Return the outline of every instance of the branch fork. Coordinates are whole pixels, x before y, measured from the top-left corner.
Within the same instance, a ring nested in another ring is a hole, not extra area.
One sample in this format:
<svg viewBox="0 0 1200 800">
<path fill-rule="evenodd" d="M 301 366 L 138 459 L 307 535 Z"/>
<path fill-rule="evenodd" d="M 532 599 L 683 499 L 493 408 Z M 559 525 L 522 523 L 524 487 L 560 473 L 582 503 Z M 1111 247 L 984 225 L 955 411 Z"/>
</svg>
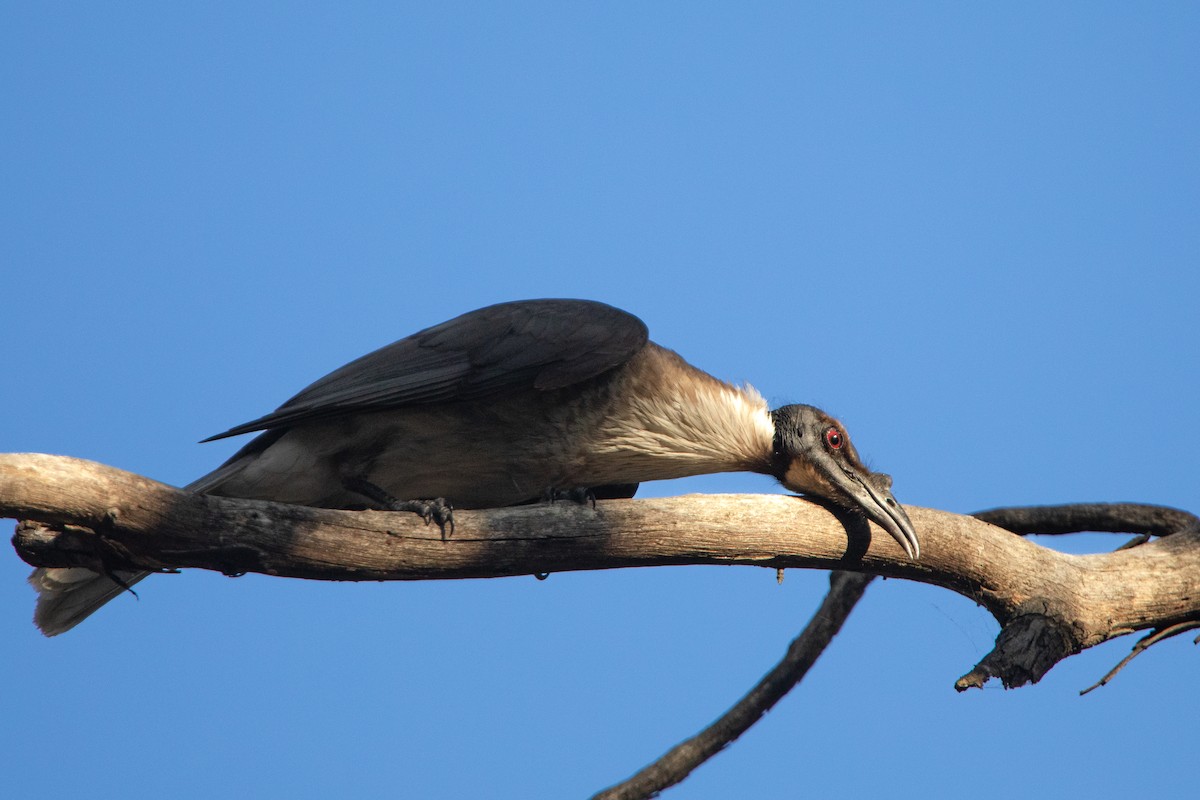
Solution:
<svg viewBox="0 0 1200 800">
<path fill-rule="evenodd" d="M 322 509 L 194 494 L 95 462 L 40 454 L 0 454 L 0 516 L 19 519 L 12 543 L 20 557 L 36 567 L 87 567 L 96 571 L 206 569 L 328 580 L 416 580 L 507 576 L 642 566 L 712 564 L 825 569 L 914 580 L 951 589 L 986 607 L 1002 626 L 993 650 L 954 685 L 960 692 L 998 678 L 1007 689 L 1037 682 L 1056 663 L 1084 649 L 1135 631 L 1149 632 L 1101 685 L 1145 647 L 1200 625 L 1200 519 L 1180 510 L 1132 504 L 1097 504 L 993 510 L 970 517 L 910 506 L 908 513 L 921 538 L 921 560 L 911 561 L 887 533 L 862 518 L 796 497 L 776 495 L 700 495 L 659 499 L 601 501 L 593 508 L 560 503 L 455 513 L 456 531 L 448 540 L 413 514 Z M 829 602 L 841 609 L 839 622 L 798 638 L 780 666 L 712 728 L 629 781 L 603 792 L 605 798 L 646 797 L 677 781 L 747 728 L 804 675 L 861 594 L 868 578 L 836 579 Z M 1140 537 L 1114 552 L 1082 556 L 1059 553 L 1013 534 L 1078 532 L 1085 530 L 1135 533 Z"/>
</svg>

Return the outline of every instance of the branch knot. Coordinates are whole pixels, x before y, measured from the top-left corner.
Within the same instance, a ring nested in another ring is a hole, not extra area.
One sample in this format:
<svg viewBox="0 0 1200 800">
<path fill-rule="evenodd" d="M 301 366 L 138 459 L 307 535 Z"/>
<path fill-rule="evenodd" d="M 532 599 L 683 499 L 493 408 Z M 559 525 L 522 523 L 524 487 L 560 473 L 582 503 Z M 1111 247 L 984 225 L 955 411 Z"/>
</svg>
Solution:
<svg viewBox="0 0 1200 800">
<path fill-rule="evenodd" d="M 995 647 L 971 671 L 957 680 L 954 687 L 960 692 L 970 688 L 982 688 L 990 678 L 999 678 L 1007 690 L 1039 681 L 1055 664 L 1082 649 L 1078 634 L 1070 622 L 1048 611 L 1046 601 L 1031 601 L 1025 605 L 1026 611 L 1020 611 L 1005 623 L 997 637 Z"/>
</svg>

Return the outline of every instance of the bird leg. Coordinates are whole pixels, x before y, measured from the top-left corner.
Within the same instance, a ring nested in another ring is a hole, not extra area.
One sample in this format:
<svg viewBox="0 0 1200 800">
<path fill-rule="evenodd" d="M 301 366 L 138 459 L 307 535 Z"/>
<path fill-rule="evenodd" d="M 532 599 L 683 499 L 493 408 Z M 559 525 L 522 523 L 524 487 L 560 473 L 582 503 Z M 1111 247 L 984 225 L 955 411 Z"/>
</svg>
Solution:
<svg viewBox="0 0 1200 800">
<path fill-rule="evenodd" d="M 541 500 L 552 504 L 560 500 L 566 500 L 581 505 L 588 505 L 595 509 L 596 495 L 590 487 L 576 487 L 569 489 L 559 489 L 551 486 L 543 492 Z"/>
<path fill-rule="evenodd" d="M 625 484 L 610 484 L 591 487 L 576 487 L 569 489 L 562 489 L 554 487 L 547 488 L 540 499 L 541 502 L 553 503 L 559 500 L 568 500 L 583 505 L 589 505 L 594 508 L 598 499 L 622 499 L 633 498 L 639 486 L 638 482 Z"/>
<path fill-rule="evenodd" d="M 377 485 L 363 478 L 351 478 L 344 481 L 345 488 L 363 496 L 389 511 L 417 513 L 428 524 L 432 521 L 438 524 L 444 542 L 454 531 L 453 507 L 443 498 L 407 500 L 399 500 Z M 449 533 L 446 532 L 449 524 Z"/>
</svg>

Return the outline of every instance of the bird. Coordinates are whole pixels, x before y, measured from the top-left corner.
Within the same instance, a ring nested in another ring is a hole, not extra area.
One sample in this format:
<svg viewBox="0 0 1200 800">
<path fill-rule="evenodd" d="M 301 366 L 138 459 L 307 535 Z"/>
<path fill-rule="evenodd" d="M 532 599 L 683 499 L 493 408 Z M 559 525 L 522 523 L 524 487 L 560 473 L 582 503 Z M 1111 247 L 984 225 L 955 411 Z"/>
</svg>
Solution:
<svg viewBox="0 0 1200 800">
<path fill-rule="evenodd" d="M 539 299 L 493 304 L 420 331 L 366 355 L 319 379 L 270 413 L 204 440 L 259 433 L 218 468 L 185 487 L 195 493 L 333 508 L 379 508 L 418 513 L 428 521 L 453 525 L 453 510 L 504 507 L 567 495 L 594 499 L 632 497 L 640 482 L 744 470 L 774 477 L 784 488 L 861 512 L 891 535 L 911 559 L 919 558 L 919 540 L 910 519 L 891 491 L 891 477 L 865 467 L 841 422 L 811 405 L 791 404 L 772 409 L 753 387 L 729 384 L 689 364 L 676 353 L 649 340 L 647 326 L 633 314 L 593 300 Z M 48 637 L 68 630 L 149 573 L 121 572 L 102 574 L 83 568 L 39 568 L 29 578 L 39 593 L 34 622 Z"/>
</svg>

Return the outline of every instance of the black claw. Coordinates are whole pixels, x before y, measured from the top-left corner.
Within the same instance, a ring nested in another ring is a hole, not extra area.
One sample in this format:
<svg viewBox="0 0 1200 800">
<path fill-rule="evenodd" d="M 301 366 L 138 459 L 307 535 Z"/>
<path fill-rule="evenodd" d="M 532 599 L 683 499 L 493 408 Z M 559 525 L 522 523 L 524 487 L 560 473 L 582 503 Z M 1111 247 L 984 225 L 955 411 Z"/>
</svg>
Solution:
<svg viewBox="0 0 1200 800">
<path fill-rule="evenodd" d="M 437 523 L 441 532 L 442 540 L 445 541 L 454 534 L 455 526 L 453 515 L 453 507 L 446 502 L 445 498 L 437 498 L 428 504 L 431 519 Z M 449 533 L 447 533 L 447 524 L 449 527 Z"/>
<path fill-rule="evenodd" d="M 453 508 L 443 497 L 429 500 L 392 501 L 386 505 L 386 510 L 401 512 L 406 511 L 417 513 L 427 525 L 432 522 L 438 525 L 443 541 L 453 534 L 454 530 Z M 450 528 L 447 534 L 447 524 Z"/>
<path fill-rule="evenodd" d="M 566 500 L 581 505 L 589 505 L 593 510 L 596 506 L 596 495 L 590 487 L 576 487 L 565 490 L 552 487 L 545 490 L 543 494 L 543 500 L 552 504 L 559 500 Z"/>
<path fill-rule="evenodd" d="M 396 511 L 410 511 L 418 514 L 426 524 L 436 523 L 441 531 L 444 540 L 446 536 L 446 526 L 449 522 L 453 534 L 453 508 L 442 498 L 424 500 L 394 501 L 387 505 L 387 510 Z"/>
<path fill-rule="evenodd" d="M 583 487 L 577 487 L 568 492 L 569 499 L 581 505 L 589 505 L 594 509 L 596 505 L 596 498 L 591 488 Z"/>
<path fill-rule="evenodd" d="M 351 479 L 344 482 L 346 488 L 373 501 L 385 510 L 399 512 L 415 512 L 427 525 L 431 522 L 437 522 L 444 542 L 448 538 L 446 527 L 448 523 L 451 536 L 454 531 L 453 507 L 442 497 L 430 500 L 399 500 L 381 488 L 364 479 Z"/>
</svg>

